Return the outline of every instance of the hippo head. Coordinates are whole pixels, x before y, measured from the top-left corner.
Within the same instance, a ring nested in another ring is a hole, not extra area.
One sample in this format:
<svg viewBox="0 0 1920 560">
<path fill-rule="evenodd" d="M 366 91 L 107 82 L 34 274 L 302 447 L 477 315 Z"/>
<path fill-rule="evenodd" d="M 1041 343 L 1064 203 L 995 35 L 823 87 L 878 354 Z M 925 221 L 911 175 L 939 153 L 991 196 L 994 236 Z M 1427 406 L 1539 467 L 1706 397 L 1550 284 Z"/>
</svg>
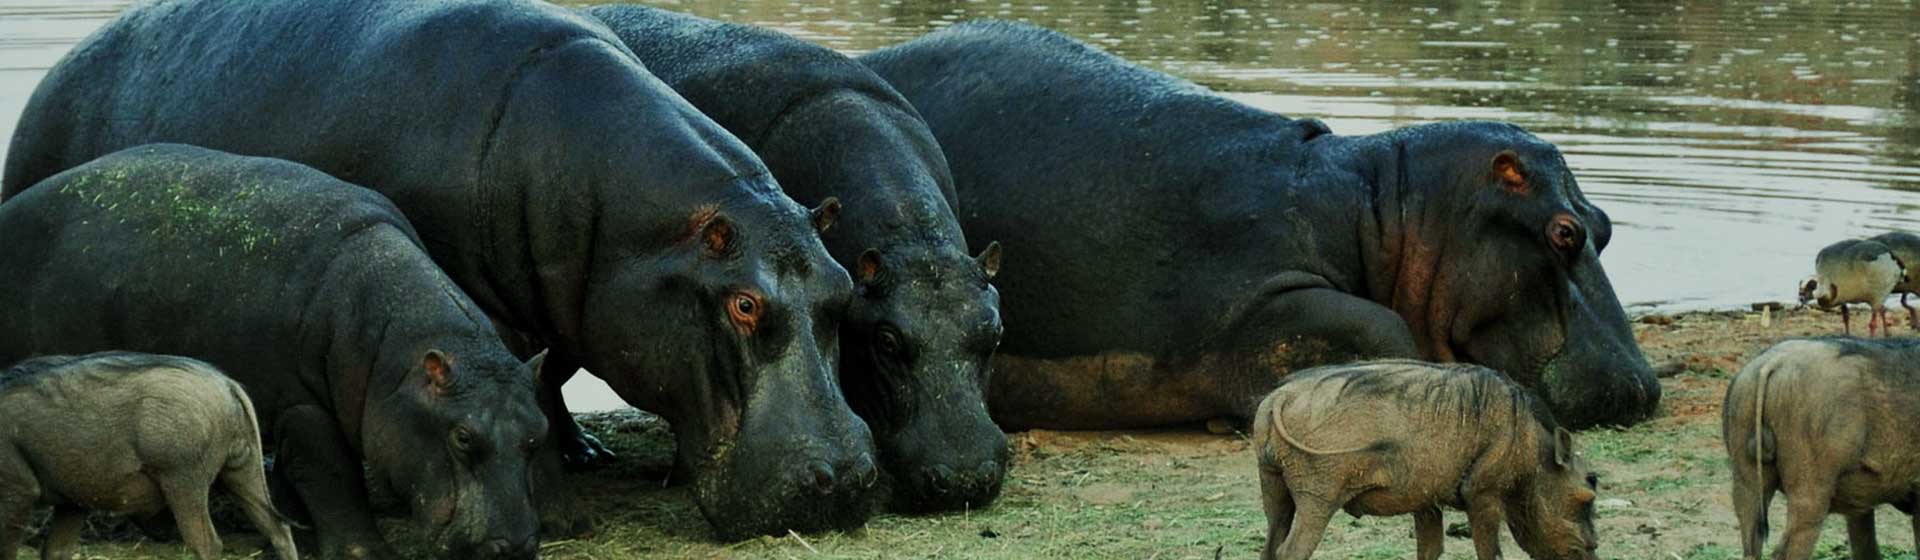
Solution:
<svg viewBox="0 0 1920 560">
<path fill-rule="evenodd" d="M 1423 355 L 1430 360 L 1471 362 L 1495 368 L 1543 394 L 1561 421 L 1573 426 L 1633 423 L 1654 413 L 1661 391 L 1637 344 L 1599 259 L 1612 234 L 1608 216 L 1586 200 L 1556 147 L 1514 126 L 1502 123 L 1458 122 L 1409 127 L 1360 140 L 1371 144 L 1361 168 L 1373 168 L 1373 228 L 1366 228 L 1381 250 L 1373 252 L 1368 281 L 1374 299 L 1391 307 L 1407 322 Z"/>
<path fill-rule="evenodd" d="M 830 200 L 812 213 L 781 195 L 764 174 L 766 196 L 686 207 L 672 231 L 654 232 L 670 250 L 647 258 L 626 256 L 593 265 L 585 303 L 586 345 L 611 351 L 586 351 L 588 369 L 600 373 L 625 400 L 665 416 L 677 436 L 677 472 L 691 478 L 694 497 L 719 537 L 730 540 L 767 534 L 857 527 L 871 515 L 879 493 L 872 439 L 867 425 L 849 409 L 838 383 L 839 328 L 853 295 L 848 272 L 829 257 L 817 233 L 831 223 L 839 203 Z"/>
<path fill-rule="evenodd" d="M 930 512 L 984 507 L 998 495 L 1008 459 L 1007 438 L 989 416 L 983 402 L 992 357 L 1002 334 L 997 291 L 988 281 L 998 272 L 1001 250 L 996 242 L 974 257 L 955 250 L 869 249 L 859 255 L 853 270 L 858 294 L 851 310 L 842 371 L 843 384 L 858 413 L 871 424 L 893 489 L 894 509 L 905 512 Z"/>
<path fill-rule="evenodd" d="M 448 558 L 503 559 L 530 559 L 538 557 L 538 523 L 530 481 L 530 457 L 544 442 L 549 426 L 536 401 L 535 378 L 544 354 L 522 365 L 493 339 L 437 345 L 413 355 L 401 388 L 369 402 L 363 424 L 364 455 L 374 479 L 409 504 L 417 524 Z"/>
<path fill-rule="evenodd" d="M 1531 558 L 1561 560 L 1595 560 L 1598 541 L 1593 525 L 1598 478 L 1575 452 L 1572 434 L 1563 429 L 1551 427 L 1540 431 L 1537 437 L 1541 440 L 1541 468 L 1526 479 L 1509 499 L 1507 519 L 1516 541 Z"/>
</svg>

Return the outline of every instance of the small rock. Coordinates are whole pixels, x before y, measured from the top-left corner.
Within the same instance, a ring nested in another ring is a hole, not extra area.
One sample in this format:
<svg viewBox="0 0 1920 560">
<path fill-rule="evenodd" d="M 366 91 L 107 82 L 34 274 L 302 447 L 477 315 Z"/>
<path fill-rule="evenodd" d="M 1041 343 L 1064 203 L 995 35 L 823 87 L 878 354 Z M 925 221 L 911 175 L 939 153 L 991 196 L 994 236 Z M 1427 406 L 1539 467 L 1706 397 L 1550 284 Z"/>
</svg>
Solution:
<svg viewBox="0 0 1920 560">
<path fill-rule="evenodd" d="M 1472 534 L 1470 525 L 1465 522 L 1458 522 L 1448 525 L 1445 531 L 1445 535 L 1456 538 L 1471 538 Z"/>
<path fill-rule="evenodd" d="M 1757 312 L 1762 311 L 1779 311 L 1785 308 L 1782 303 L 1775 301 L 1768 301 L 1766 302 L 1756 302 L 1751 304 L 1750 306 L 1752 310 Z"/>
<path fill-rule="evenodd" d="M 983 529 L 978 533 L 981 538 L 993 539 L 996 538 L 1000 535 L 994 531 L 990 529 Z"/>
<path fill-rule="evenodd" d="M 1209 433 L 1216 435 L 1230 435 L 1239 432 L 1236 423 L 1228 419 L 1222 418 L 1215 418 L 1207 421 L 1206 428 Z"/>
<path fill-rule="evenodd" d="M 1149 531 L 1158 530 L 1164 527 L 1164 521 L 1156 516 L 1145 520 L 1142 524 L 1142 528 Z"/>
<path fill-rule="evenodd" d="M 1653 368 L 1656 377 L 1661 378 L 1667 378 L 1675 376 L 1688 370 L 1688 365 L 1685 361 L 1675 360 L 1658 365 Z"/>
<path fill-rule="evenodd" d="M 1676 321 L 1672 316 L 1663 314 L 1649 314 L 1639 318 L 1637 322 L 1644 324 L 1666 326 L 1671 325 Z"/>
<path fill-rule="evenodd" d="M 1601 509 L 1618 509 L 1632 507 L 1633 504 L 1628 500 L 1616 498 L 1609 498 L 1596 501 L 1595 506 Z"/>
</svg>

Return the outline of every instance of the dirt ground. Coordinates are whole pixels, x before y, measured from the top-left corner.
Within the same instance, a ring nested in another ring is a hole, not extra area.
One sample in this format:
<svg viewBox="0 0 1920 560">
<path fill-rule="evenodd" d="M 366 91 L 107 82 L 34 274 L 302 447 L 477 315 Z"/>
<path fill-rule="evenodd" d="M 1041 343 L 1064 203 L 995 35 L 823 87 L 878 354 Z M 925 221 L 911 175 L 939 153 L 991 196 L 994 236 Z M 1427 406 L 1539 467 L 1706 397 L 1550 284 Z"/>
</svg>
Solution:
<svg viewBox="0 0 1920 560">
<path fill-rule="evenodd" d="M 577 475 L 573 480 L 598 519 L 598 532 L 590 538 L 546 543 L 542 557 L 554 559 L 678 558 L 1074 558 L 1199 559 L 1256 557 L 1264 540 L 1264 523 L 1249 445 L 1240 435 L 1211 435 L 1199 429 L 1140 432 L 1028 432 L 1012 434 L 1016 459 L 1003 497 L 985 510 L 926 517 L 879 516 L 859 531 L 763 538 L 736 543 L 714 542 L 684 488 L 662 485 L 671 463 L 669 438 L 659 422 L 635 413 L 591 416 L 589 424 L 620 454 L 618 463 L 604 470 Z M 1778 338 L 1839 333 L 1838 315 L 1786 310 L 1764 325 L 1759 313 L 1713 312 L 1639 318 L 1633 327 L 1649 359 L 1664 376 L 1663 415 L 1626 430 L 1593 430 L 1580 434 L 1581 447 L 1603 477 L 1598 527 L 1602 558 L 1708 560 L 1740 558 L 1723 451 L 1718 439 L 1720 402 L 1728 379 L 1749 359 Z M 1355 518 L 1339 515 L 1317 557 L 1359 560 L 1412 557 L 1411 518 Z M 83 559 L 186 558 L 179 546 L 135 539 L 87 544 Z M 1890 559 L 1913 559 L 1913 536 L 1905 515 L 1884 507 L 1879 517 L 1881 542 Z M 262 539 L 237 530 L 228 536 L 228 558 L 262 558 Z M 1818 558 L 1844 558 L 1844 523 L 1834 517 L 1824 533 Z M 1450 537 L 1445 558 L 1471 558 L 1470 540 Z M 387 525 L 397 542 L 409 542 L 409 533 L 397 520 Z M 1506 557 L 1526 558 L 1508 537 Z M 1464 514 L 1447 512 L 1448 524 L 1464 524 Z M 1785 505 L 1777 500 L 1773 515 L 1779 528 Z M 1904 326 L 1898 336 L 1915 336 Z"/>
</svg>

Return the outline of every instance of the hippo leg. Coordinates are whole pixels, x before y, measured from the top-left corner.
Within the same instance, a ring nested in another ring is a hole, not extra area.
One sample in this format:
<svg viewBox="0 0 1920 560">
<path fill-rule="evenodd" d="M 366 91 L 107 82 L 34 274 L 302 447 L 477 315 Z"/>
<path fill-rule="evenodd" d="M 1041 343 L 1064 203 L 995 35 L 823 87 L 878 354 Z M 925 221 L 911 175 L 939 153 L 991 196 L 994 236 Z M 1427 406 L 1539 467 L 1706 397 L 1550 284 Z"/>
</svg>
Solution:
<svg viewBox="0 0 1920 560">
<path fill-rule="evenodd" d="M 31 513 L 40 496 L 41 489 L 29 466 L 12 445 L 0 445 L 0 559 L 10 560 L 17 557 L 17 551 L 28 527 Z"/>
<path fill-rule="evenodd" d="M 1862 512 L 1847 516 L 1849 544 L 1852 560 L 1881 560 L 1874 523 L 1874 513 L 1872 509 L 1867 509 Z"/>
<path fill-rule="evenodd" d="M 1416 560 L 1439 560 L 1443 551 L 1445 538 L 1443 519 L 1441 511 L 1437 506 L 1429 506 L 1414 513 L 1414 520 L 1416 540 Z"/>
<path fill-rule="evenodd" d="M 278 437 L 276 470 L 284 471 L 286 478 L 307 508 L 318 542 L 319 558 L 331 560 L 345 558 L 372 560 L 398 558 L 376 528 L 369 503 L 361 459 L 354 454 L 328 412 L 316 406 L 297 406 L 282 412 L 274 432 Z"/>
<path fill-rule="evenodd" d="M 68 505 L 56 506 L 53 518 L 47 529 L 45 542 L 42 546 L 42 560 L 68 560 L 75 557 L 73 551 L 86 520 L 86 510 Z"/>
<path fill-rule="evenodd" d="M 567 407 L 562 389 L 580 368 L 580 362 L 570 356 L 549 350 L 540 379 L 540 402 L 549 420 L 550 440 L 558 447 L 562 464 L 569 470 L 579 471 L 610 463 L 614 456 L 598 439 L 585 431 L 575 420 Z"/>
<path fill-rule="evenodd" d="M 1286 374 L 1308 367 L 1368 358 L 1419 358 L 1411 333 L 1399 316 L 1383 306 L 1330 289 L 1313 288 L 1285 292 L 1254 306 L 1218 336 L 1187 356 L 1157 356 L 1123 353 L 1040 360 L 1002 354 L 996 357 L 988 398 L 992 418 L 1008 431 L 1032 428 L 1077 429 L 1159 426 L 1224 418 L 1245 419 Z"/>
</svg>

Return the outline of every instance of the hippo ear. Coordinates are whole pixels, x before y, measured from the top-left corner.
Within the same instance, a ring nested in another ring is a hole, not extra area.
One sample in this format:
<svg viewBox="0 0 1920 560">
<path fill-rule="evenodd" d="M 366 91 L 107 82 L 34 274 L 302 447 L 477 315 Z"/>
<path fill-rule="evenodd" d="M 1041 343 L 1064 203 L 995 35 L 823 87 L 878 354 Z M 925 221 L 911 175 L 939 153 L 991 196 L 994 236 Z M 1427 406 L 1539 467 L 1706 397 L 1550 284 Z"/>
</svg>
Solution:
<svg viewBox="0 0 1920 560">
<path fill-rule="evenodd" d="M 863 284 L 872 284 L 878 279 L 883 271 L 882 266 L 881 253 L 875 248 L 867 248 L 858 258 L 854 272 L 856 282 Z"/>
<path fill-rule="evenodd" d="M 543 350 L 527 361 L 526 365 L 533 375 L 537 387 L 543 380 L 543 376 L 544 362 L 550 351 L 550 350 Z"/>
<path fill-rule="evenodd" d="M 730 220 L 723 216 L 715 215 L 702 227 L 701 237 L 706 253 L 710 256 L 718 257 L 727 253 L 731 248 L 734 242 L 734 233 Z"/>
<path fill-rule="evenodd" d="M 1554 435 L 1554 459 L 1556 465 L 1563 468 L 1572 464 L 1574 457 L 1574 445 L 1572 433 L 1562 428 L 1555 428 Z"/>
<path fill-rule="evenodd" d="M 1491 165 L 1491 175 L 1498 180 L 1506 191 L 1516 194 L 1525 194 L 1530 191 L 1530 187 L 1525 178 L 1525 170 L 1516 153 L 1511 150 L 1505 150 L 1494 156 Z"/>
<path fill-rule="evenodd" d="M 827 197 L 820 205 L 810 211 L 811 219 L 813 226 L 818 233 L 824 234 L 836 221 L 842 207 L 841 203 L 837 197 Z"/>
<path fill-rule="evenodd" d="M 444 393 L 452 384 L 453 378 L 451 357 L 436 349 L 429 349 L 422 359 L 421 367 L 427 377 L 430 387 L 437 393 Z"/>
<path fill-rule="evenodd" d="M 1002 247 L 997 241 L 993 241 L 974 259 L 979 265 L 989 281 L 996 276 L 1000 269 L 1002 258 Z"/>
</svg>

